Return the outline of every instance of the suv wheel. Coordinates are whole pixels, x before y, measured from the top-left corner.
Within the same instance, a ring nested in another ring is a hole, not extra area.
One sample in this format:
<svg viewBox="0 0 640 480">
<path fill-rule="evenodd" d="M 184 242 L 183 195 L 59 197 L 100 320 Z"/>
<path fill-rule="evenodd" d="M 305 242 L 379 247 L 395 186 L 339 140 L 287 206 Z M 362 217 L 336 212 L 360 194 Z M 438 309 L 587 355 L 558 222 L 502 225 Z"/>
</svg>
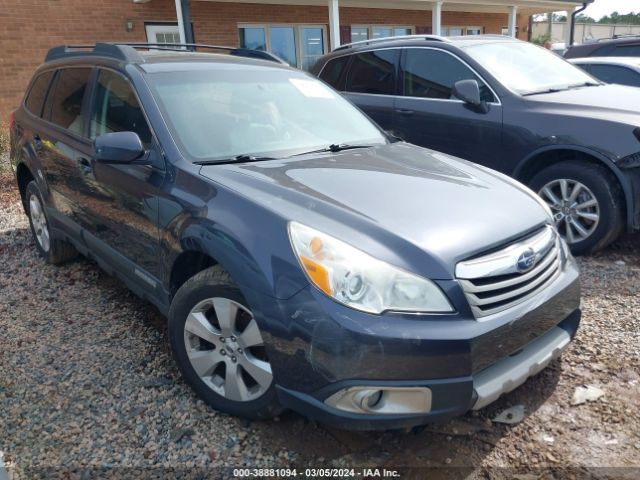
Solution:
<svg viewBox="0 0 640 480">
<path fill-rule="evenodd" d="M 550 207 L 559 231 L 566 240 L 574 254 L 583 254 L 593 252 L 603 248 L 616 239 L 624 226 L 622 196 L 617 181 L 607 169 L 600 166 L 578 161 L 566 161 L 551 166 L 541 171 L 531 180 L 530 185 Z"/>
<path fill-rule="evenodd" d="M 252 313 L 238 288 L 227 273 L 219 266 L 214 266 L 199 273 L 187 281 L 176 293 L 169 312 L 169 335 L 173 355 L 186 380 L 202 399 L 215 409 L 246 418 L 263 419 L 274 417 L 281 412 L 276 393 L 271 367 L 267 358 L 262 334 Z"/>
<path fill-rule="evenodd" d="M 35 181 L 31 181 L 27 186 L 25 193 L 26 197 L 26 204 L 30 225 L 35 241 L 38 252 L 48 263 L 58 265 L 77 257 L 78 253 L 76 249 L 69 243 L 54 237 L 49 226 L 50 224 L 46 216 L 41 194 Z"/>
</svg>

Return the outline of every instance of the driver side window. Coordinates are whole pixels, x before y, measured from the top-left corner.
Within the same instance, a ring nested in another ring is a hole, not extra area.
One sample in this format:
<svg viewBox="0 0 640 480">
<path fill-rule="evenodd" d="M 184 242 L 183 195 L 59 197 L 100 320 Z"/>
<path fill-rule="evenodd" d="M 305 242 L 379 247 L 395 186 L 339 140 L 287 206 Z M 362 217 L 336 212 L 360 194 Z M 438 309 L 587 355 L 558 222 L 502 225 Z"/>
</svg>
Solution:
<svg viewBox="0 0 640 480">
<path fill-rule="evenodd" d="M 132 88 L 128 81 L 117 73 L 106 70 L 100 70 L 98 77 L 94 94 L 93 107 L 90 124 L 90 138 L 94 139 L 99 135 L 116 132 L 129 131 L 137 133 L 146 149 L 150 146 L 152 137 L 151 132 Z"/>
<path fill-rule="evenodd" d="M 473 79 L 477 81 L 480 88 L 481 99 L 488 102 L 495 101 L 494 95 L 485 83 L 468 67 L 457 58 L 446 52 L 434 49 L 418 48 L 408 48 L 406 52 L 403 64 L 404 78 L 404 96 L 437 99 L 453 99 L 452 91 L 455 83 L 461 80 Z"/>
</svg>

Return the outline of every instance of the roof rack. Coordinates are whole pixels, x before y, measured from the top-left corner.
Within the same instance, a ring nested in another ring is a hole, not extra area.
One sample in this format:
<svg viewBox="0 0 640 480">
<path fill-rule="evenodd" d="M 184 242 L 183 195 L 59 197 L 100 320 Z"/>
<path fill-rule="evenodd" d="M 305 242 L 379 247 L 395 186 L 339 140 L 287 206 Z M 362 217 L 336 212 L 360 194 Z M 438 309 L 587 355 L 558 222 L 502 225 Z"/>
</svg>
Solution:
<svg viewBox="0 0 640 480">
<path fill-rule="evenodd" d="M 97 43 L 93 45 L 62 45 L 50 49 L 45 58 L 45 63 L 58 59 L 85 56 L 104 56 L 131 63 L 144 63 L 144 57 L 137 52 L 138 49 L 174 51 L 179 52 L 189 51 L 194 53 L 198 49 L 216 50 L 227 51 L 230 55 L 253 58 L 271 61 L 285 65 L 289 65 L 283 59 L 269 52 L 244 48 L 203 44 L 173 43 L 168 44 L 152 43 L 136 43 L 115 42 L 111 43 Z"/>
<path fill-rule="evenodd" d="M 376 44 L 376 43 L 398 41 L 402 40 L 415 39 L 419 39 L 446 42 L 450 41 L 445 37 L 440 36 L 436 35 L 403 35 L 401 36 L 386 37 L 366 40 L 358 41 L 342 45 L 333 50 L 336 51 L 345 49 L 350 48 L 354 46 Z"/>
</svg>

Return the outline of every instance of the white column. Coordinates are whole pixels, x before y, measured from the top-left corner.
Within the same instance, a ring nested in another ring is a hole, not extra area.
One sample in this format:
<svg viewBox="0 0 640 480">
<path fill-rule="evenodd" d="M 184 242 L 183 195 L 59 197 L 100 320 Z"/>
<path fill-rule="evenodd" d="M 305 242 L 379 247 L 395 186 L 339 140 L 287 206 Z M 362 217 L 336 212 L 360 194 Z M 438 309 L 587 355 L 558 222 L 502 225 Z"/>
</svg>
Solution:
<svg viewBox="0 0 640 480">
<path fill-rule="evenodd" d="M 508 35 L 512 37 L 516 37 L 517 14 L 517 6 L 510 6 L 509 8 L 508 27 Z"/>
<path fill-rule="evenodd" d="M 571 18 L 572 20 L 571 14 L 572 16 L 573 11 L 567 11 L 566 14 L 566 23 L 564 27 L 564 41 L 567 47 L 569 46 L 570 42 Z"/>
<path fill-rule="evenodd" d="M 175 0 L 176 11 L 180 40 L 181 43 L 186 43 L 186 37 L 183 18 L 182 7 L 181 0 Z"/>
<path fill-rule="evenodd" d="M 341 45 L 340 34 L 339 5 L 339 0 L 328 0 L 329 18 L 329 31 L 331 51 L 337 48 Z"/>
<path fill-rule="evenodd" d="M 442 31 L 441 27 L 442 6 L 445 0 L 437 0 L 433 3 L 432 12 L 432 34 L 440 36 Z"/>
</svg>

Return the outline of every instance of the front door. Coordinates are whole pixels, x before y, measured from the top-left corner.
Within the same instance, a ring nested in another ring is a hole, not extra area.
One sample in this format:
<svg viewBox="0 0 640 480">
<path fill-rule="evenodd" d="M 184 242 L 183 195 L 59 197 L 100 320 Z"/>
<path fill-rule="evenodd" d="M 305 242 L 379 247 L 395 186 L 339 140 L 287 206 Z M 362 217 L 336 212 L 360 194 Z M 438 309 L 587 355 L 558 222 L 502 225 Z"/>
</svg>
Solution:
<svg viewBox="0 0 640 480">
<path fill-rule="evenodd" d="M 501 162 L 502 122 L 502 107 L 497 97 L 486 83 L 461 60 L 447 51 L 431 48 L 408 48 L 403 53 L 401 64 L 401 82 L 402 96 L 397 98 L 393 130 L 408 142 L 436 150 L 498 169 Z M 487 102 L 489 112 L 482 112 L 472 108 L 452 95 L 453 86 L 458 80 L 473 79 L 480 85 L 481 98 Z"/>
<path fill-rule="evenodd" d="M 92 96 L 89 124 L 89 136 L 92 141 L 100 135 L 113 132 L 130 131 L 137 133 L 149 154 L 149 164 L 109 164 L 95 161 L 93 145 L 82 151 L 83 159 L 90 165 L 91 174 L 85 176 L 80 195 L 89 220 L 83 225 L 89 233 L 88 240 L 95 242 L 96 249 L 102 249 L 104 257 L 113 262 L 112 266 L 125 273 L 144 288 L 160 292 L 161 264 L 159 253 L 158 224 L 158 191 L 165 177 L 163 160 L 131 84 L 120 74 L 110 70 L 100 69 L 97 74 Z"/>
</svg>

